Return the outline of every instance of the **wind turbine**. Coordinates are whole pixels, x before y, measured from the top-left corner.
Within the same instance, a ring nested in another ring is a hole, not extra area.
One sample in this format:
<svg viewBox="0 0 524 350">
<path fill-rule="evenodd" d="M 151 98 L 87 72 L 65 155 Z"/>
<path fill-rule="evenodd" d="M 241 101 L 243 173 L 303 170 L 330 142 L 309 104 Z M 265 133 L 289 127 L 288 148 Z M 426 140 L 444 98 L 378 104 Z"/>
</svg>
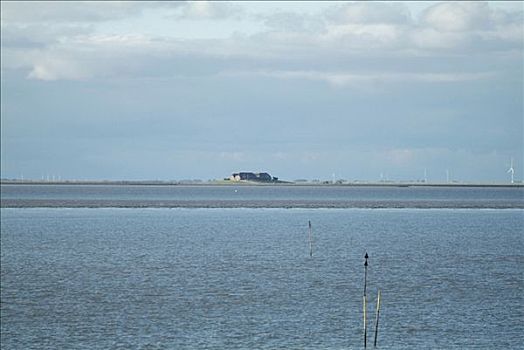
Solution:
<svg viewBox="0 0 524 350">
<path fill-rule="evenodd" d="M 506 172 L 511 174 L 511 184 L 515 183 L 514 182 L 514 173 L 513 162 L 513 158 L 511 158 L 511 163 L 510 168 Z"/>
</svg>

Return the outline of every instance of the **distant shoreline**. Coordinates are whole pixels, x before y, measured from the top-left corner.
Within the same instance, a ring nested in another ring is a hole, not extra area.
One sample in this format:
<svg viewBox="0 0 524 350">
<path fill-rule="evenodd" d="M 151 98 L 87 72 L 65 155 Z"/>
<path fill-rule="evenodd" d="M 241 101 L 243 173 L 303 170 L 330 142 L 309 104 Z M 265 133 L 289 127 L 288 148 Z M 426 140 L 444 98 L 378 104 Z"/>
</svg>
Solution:
<svg viewBox="0 0 524 350">
<path fill-rule="evenodd" d="M 196 181 L 155 181 L 147 180 L 143 181 L 121 180 L 120 181 L 110 180 L 63 181 L 17 180 L 4 180 L 0 180 L 0 185 L 69 185 L 74 186 L 81 185 L 134 186 L 277 186 L 316 187 L 487 187 L 495 187 L 520 188 L 524 187 L 524 183 L 507 184 L 503 183 L 434 183 L 412 182 L 357 182 L 335 183 L 316 183 L 310 182 L 306 183 L 284 182 L 286 181 L 272 182 L 234 181 L 204 181 L 200 182 Z"/>
</svg>

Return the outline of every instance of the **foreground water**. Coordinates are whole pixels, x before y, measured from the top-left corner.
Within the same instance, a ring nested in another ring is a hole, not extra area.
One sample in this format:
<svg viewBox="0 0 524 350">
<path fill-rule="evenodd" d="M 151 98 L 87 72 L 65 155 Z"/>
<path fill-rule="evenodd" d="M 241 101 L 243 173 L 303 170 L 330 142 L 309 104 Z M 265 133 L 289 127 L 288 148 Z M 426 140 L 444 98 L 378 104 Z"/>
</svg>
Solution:
<svg viewBox="0 0 524 350">
<path fill-rule="evenodd" d="M 524 341 L 524 211 L 520 209 L 257 209 L 115 208 L 1 208 L 1 349 L 357 349 L 363 347 L 362 295 L 364 274 L 363 257 L 365 251 L 369 252 L 368 288 L 369 344 L 372 344 L 375 300 L 378 289 L 383 291 L 378 344 L 381 349 L 521 349 Z M 309 257 L 307 220 L 313 223 L 314 248 L 313 257 Z"/>
</svg>

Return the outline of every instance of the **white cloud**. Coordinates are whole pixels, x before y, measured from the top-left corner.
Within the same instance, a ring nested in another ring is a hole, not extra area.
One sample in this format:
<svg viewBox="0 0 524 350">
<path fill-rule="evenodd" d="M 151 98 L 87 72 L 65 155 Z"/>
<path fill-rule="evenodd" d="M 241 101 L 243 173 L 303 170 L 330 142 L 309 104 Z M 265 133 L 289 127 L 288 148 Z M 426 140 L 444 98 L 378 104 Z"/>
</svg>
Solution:
<svg viewBox="0 0 524 350">
<path fill-rule="evenodd" d="M 507 12 L 501 9 L 491 7 L 487 2 L 452 2 L 438 3 L 425 10 L 421 15 L 418 30 L 412 30 L 411 37 L 415 45 L 422 49 L 437 49 L 458 52 L 483 52 L 518 49 L 522 50 L 524 34 L 524 26 L 523 11 L 515 12 Z"/>
<path fill-rule="evenodd" d="M 86 71 L 74 61 L 56 57 L 45 57 L 40 59 L 38 63 L 34 64 L 27 77 L 30 79 L 49 81 L 60 80 L 83 80 L 92 76 L 91 72 Z"/>
<path fill-rule="evenodd" d="M 449 83 L 490 79 L 497 75 L 493 72 L 469 73 L 435 73 L 429 72 L 421 73 L 399 72 L 371 72 L 367 73 L 357 72 L 336 72 L 314 71 L 258 71 L 254 72 L 250 71 L 228 71 L 220 73 L 221 75 L 228 76 L 244 77 L 255 76 L 267 77 L 279 79 L 300 79 L 326 82 L 336 87 L 353 86 L 358 87 L 365 83 L 391 83 L 414 82 L 437 83 Z"/>
<path fill-rule="evenodd" d="M 490 28 L 492 25 L 491 11 L 487 3 L 483 2 L 448 2 L 446 3 L 439 3 L 429 8 L 422 14 L 421 23 L 429 26 L 439 31 L 446 32 L 461 32 L 473 30 Z"/>
<path fill-rule="evenodd" d="M 334 6 L 326 11 L 325 15 L 328 20 L 333 23 L 344 24 L 403 24 L 411 22 L 411 16 L 405 5 L 397 3 L 373 2 L 366 2 L 360 1 L 358 2 L 353 2 L 340 5 Z"/>
<path fill-rule="evenodd" d="M 195 1 L 187 1 L 182 3 L 181 4 L 177 11 L 172 17 L 177 19 L 192 20 L 218 20 L 230 18 L 239 18 L 243 13 L 242 7 L 232 2 Z"/>
<path fill-rule="evenodd" d="M 324 41 L 329 41 L 332 46 L 340 45 L 342 48 L 349 49 L 354 48 L 363 49 L 367 51 L 377 49 L 398 49 L 406 46 L 406 34 L 408 27 L 391 24 L 355 24 L 333 25 L 327 25 L 327 33 L 321 37 Z"/>
<path fill-rule="evenodd" d="M 105 36 L 91 36 L 79 37 L 44 49 L 32 50 L 30 56 L 18 50 L 19 56 L 25 56 L 24 63 L 30 70 L 26 78 L 41 80 L 86 80 L 94 78 L 113 78 L 131 76 L 139 76 L 148 60 L 141 55 L 142 51 L 151 48 L 152 54 L 155 47 L 144 38 L 132 36 Z"/>
<path fill-rule="evenodd" d="M 450 50 L 456 48 L 464 47 L 467 43 L 468 37 L 461 33 L 453 32 L 441 32 L 432 28 L 421 28 L 420 30 L 410 33 L 410 38 L 415 47 L 419 49 L 440 50 Z"/>
</svg>

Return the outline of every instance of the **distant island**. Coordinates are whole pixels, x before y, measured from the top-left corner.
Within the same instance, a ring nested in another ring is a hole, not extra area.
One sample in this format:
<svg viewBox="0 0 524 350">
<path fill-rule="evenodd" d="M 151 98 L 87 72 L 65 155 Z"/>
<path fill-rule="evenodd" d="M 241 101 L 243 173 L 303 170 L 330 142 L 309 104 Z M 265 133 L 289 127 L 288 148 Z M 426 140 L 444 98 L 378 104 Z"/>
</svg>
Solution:
<svg viewBox="0 0 524 350">
<path fill-rule="evenodd" d="M 238 182 L 241 181 L 251 181 L 265 183 L 277 183 L 282 182 L 276 177 L 272 177 L 269 173 L 265 172 L 253 173 L 255 172 L 240 172 L 238 173 L 234 173 L 228 178 L 223 179 L 226 181 Z"/>
</svg>

